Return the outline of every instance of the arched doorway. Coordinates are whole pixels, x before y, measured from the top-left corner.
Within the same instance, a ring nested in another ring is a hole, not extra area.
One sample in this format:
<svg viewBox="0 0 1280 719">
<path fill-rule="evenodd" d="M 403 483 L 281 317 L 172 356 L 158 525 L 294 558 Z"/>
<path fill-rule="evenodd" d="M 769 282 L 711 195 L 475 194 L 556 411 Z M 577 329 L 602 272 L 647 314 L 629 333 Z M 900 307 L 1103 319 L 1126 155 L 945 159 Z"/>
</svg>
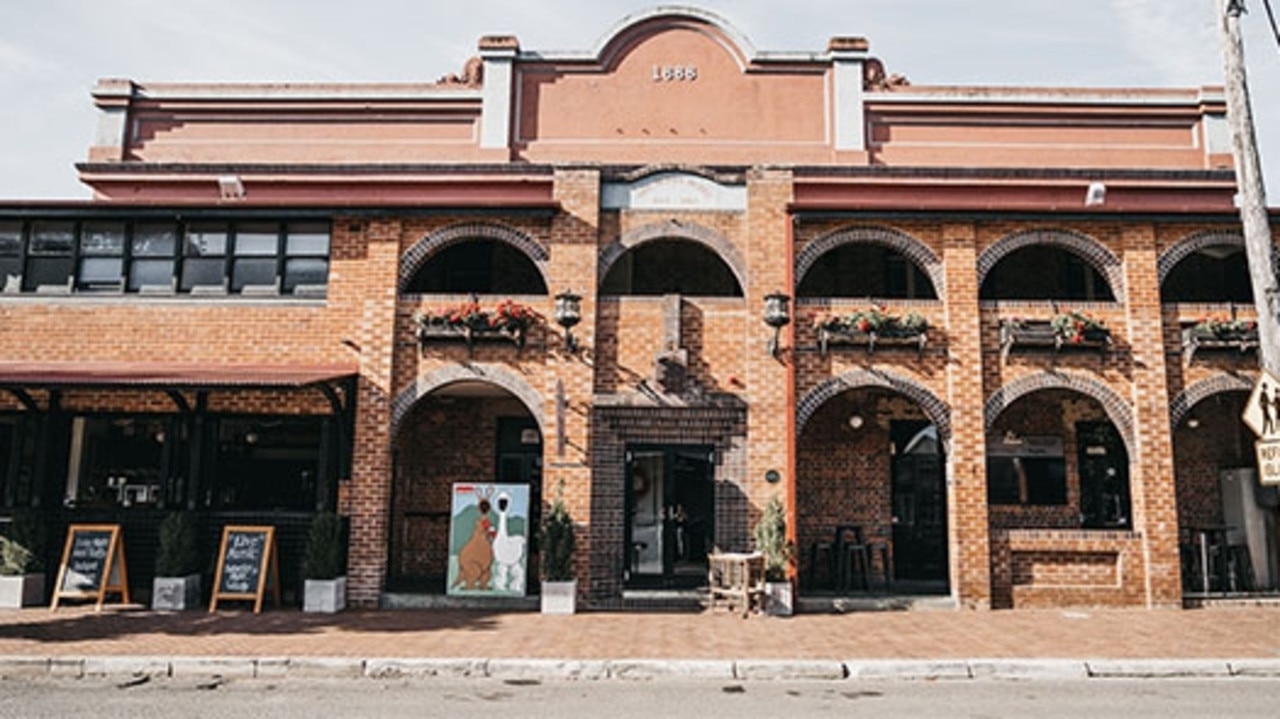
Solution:
<svg viewBox="0 0 1280 719">
<path fill-rule="evenodd" d="M 1196 600 L 1232 595 L 1273 592 L 1280 587 L 1280 549 L 1276 530 L 1277 510 L 1280 506 L 1280 490 L 1259 484 L 1254 446 L 1255 436 L 1241 419 L 1253 383 L 1236 375 L 1223 374 L 1197 382 L 1175 398 L 1172 409 L 1174 462 L 1184 597 Z"/>
<path fill-rule="evenodd" d="M 828 395 L 811 415 L 802 418 L 797 444 L 797 544 L 801 583 L 808 594 L 856 594 L 860 592 L 907 594 L 948 594 L 950 585 L 945 467 L 945 412 L 894 388 L 893 383 L 859 383 L 856 377 L 832 380 L 829 387 L 845 386 L 832 394 L 818 388 L 810 397 Z"/>
<path fill-rule="evenodd" d="M 450 533 L 471 531 L 469 526 L 451 526 L 454 486 L 527 485 L 529 519 L 507 530 L 524 538 L 526 574 L 531 585 L 536 576 L 532 559 L 542 494 L 542 436 L 538 420 L 521 398 L 499 385 L 481 380 L 460 380 L 441 385 L 419 398 L 400 420 L 394 443 L 395 466 L 391 502 L 391 537 L 387 585 L 390 592 L 447 593 L 451 542 L 459 544 Z"/>
</svg>

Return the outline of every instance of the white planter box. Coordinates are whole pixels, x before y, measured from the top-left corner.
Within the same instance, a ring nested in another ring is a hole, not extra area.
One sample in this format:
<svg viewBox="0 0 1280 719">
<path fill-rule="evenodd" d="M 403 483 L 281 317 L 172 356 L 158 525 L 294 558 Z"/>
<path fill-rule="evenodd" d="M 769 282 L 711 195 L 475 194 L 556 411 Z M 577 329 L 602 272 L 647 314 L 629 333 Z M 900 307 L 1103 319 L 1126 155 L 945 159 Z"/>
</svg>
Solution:
<svg viewBox="0 0 1280 719">
<path fill-rule="evenodd" d="M 176 611 L 194 609 L 201 605 L 200 574 L 194 574 L 183 577 L 154 577 L 153 582 L 151 605 L 152 610 L 165 610 Z"/>
<path fill-rule="evenodd" d="M 0 608 L 17 608 L 44 605 L 44 598 L 45 573 L 35 573 L 15 576 L 0 576 Z"/>
<path fill-rule="evenodd" d="M 554 582 L 546 581 L 542 582 L 540 599 L 541 605 L 541 614 L 575 614 L 576 608 L 577 580 L 566 582 Z"/>
<path fill-rule="evenodd" d="M 331 580 L 324 580 L 306 579 L 304 586 L 304 601 L 303 612 L 332 613 L 342 611 L 346 606 L 347 576 L 341 576 Z"/>
<path fill-rule="evenodd" d="M 774 616 L 792 616 L 794 609 L 794 604 L 792 586 L 790 582 L 768 582 L 764 583 L 764 610 L 766 614 Z"/>
</svg>

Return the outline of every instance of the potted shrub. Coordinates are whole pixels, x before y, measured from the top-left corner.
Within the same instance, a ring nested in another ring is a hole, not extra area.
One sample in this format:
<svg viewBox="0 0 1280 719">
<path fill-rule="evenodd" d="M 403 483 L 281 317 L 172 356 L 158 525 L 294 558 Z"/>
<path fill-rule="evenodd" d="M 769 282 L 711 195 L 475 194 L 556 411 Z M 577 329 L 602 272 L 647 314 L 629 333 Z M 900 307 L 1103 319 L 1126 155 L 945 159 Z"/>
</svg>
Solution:
<svg viewBox="0 0 1280 719">
<path fill-rule="evenodd" d="M 184 610 L 194 608 L 201 603 L 200 570 L 200 557 L 197 547 L 197 532 L 193 516 L 189 512 L 175 511 L 166 516 L 159 528 L 158 553 L 156 563 L 156 574 L 153 580 L 151 607 L 155 610 Z"/>
<path fill-rule="evenodd" d="M 0 535 L 0 608 L 17 608 L 44 604 L 45 598 L 45 577 L 43 564 L 45 543 L 44 528 L 39 515 L 29 510 L 16 510 L 8 526 Z"/>
<path fill-rule="evenodd" d="M 326 512 L 316 515 L 311 524 L 306 557 L 303 611 L 330 613 L 338 612 L 345 608 L 347 579 L 344 573 L 345 546 L 342 540 L 342 522 L 335 513 Z"/>
<path fill-rule="evenodd" d="M 575 539 L 573 522 L 561 496 L 557 496 L 549 512 L 543 519 L 539 532 L 541 572 L 541 611 L 545 614 L 573 614 L 576 610 L 577 583 L 573 565 L 575 549 Z"/>
<path fill-rule="evenodd" d="M 777 616 L 790 616 L 794 609 L 794 604 L 792 584 L 787 576 L 792 557 L 792 544 L 788 541 L 785 510 L 780 499 L 775 495 L 767 504 L 761 517 L 754 529 L 755 548 L 764 557 L 765 589 L 764 609 L 766 613 Z"/>
</svg>

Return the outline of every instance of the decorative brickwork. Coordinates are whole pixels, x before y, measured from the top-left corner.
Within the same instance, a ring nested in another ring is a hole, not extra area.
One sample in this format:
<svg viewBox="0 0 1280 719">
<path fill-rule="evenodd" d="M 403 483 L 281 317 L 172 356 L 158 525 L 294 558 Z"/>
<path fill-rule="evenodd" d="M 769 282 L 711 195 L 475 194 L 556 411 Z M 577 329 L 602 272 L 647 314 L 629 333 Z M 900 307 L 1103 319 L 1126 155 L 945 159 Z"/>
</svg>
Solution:
<svg viewBox="0 0 1280 719">
<path fill-rule="evenodd" d="M 402 420 L 416 402 L 434 390 L 455 382 L 466 381 L 481 381 L 503 388 L 521 400 L 533 415 L 545 437 L 547 429 L 542 414 L 543 397 L 522 378 L 505 367 L 494 365 L 481 365 L 468 363 L 443 366 L 421 377 L 411 386 L 401 391 L 391 402 L 391 432 L 393 436 L 398 433 Z"/>
<path fill-rule="evenodd" d="M 542 275 L 545 284 L 547 278 L 548 248 L 518 229 L 509 226 L 490 223 L 465 223 L 436 230 L 414 244 L 404 252 L 400 264 L 398 290 L 404 292 L 420 269 L 432 255 L 450 246 L 479 239 L 501 241 L 513 247 L 528 257 Z"/>
<path fill-rule="evenodd" d="M 1016 380 L 994 392 L 985 405 L 985 426 L 989 432 L 1002 412 L 1020 398 L 1037 391 L 1052 389 L 1067 389 L 1086 395 L 1098 401 L 1129 447 L 1133 448 L 1134 430 L 1130 404 L 1105 384 L 1095 379 L 1074 373 L 1070 374 L 1055 372 L 1039 372 Z"/>
<path fill-rule="evenodd" d="M 927 274 L 933 284 L 937 297 L 945 296 L 945 275 L 941 260 L 930 247 L 911 235 L 893 228 L 867 227 L 852 227 L 834 231 L 810 241 L 796 256 L 794 275 L 798 286 L 802 283 L 807 272 L 822 255 L 846 244 L 865 243 L 882 245 L 905 256 Z"/>
<path fill-rule="evenodd" d="M 1167 248 L 1160 254 L 1157 265 L 1159 278 L 1162 285 L 1172 270 L 1184 259 L 1195 252 L 1209 247 L 1225 245 L 1244 248 L 1244 237 L 1237 233 L 1225 232 L 1218 230 L 1206 230 L 1191 234 Z"/>
<path fill-rule="evenodd" d="M 747 274 L 744 261 L 738 248 L 720 232 L 701 224 L 672 219 L 664 222 L 647 224 L 632 229 L 604 247 L 600 252 L 597 275 L 601 282 L 608 275 L 608 271 L 619 258 L 628 251 L 650 241 L 664 239 L 683 239 L 693 241 L 703 245 L 718 255 L 731 269 L 740 287 L 747 287 Z"/>
<path fill-rule="evenodd" d="M 1176 429 L 1191 410 L 1202 401 L 1218 394 L 1233 392 L 1251 392 L 1257 379 L 1239 375 L 1222 373 L 1196 382 L 1179 393 L 1170 404 L 1170 427 Z"/>
<path fill-rule="evenodd" d="M 803 432 L 810 418 L 818 408 L 831 398 L 850 390 L 865 387 L 879 387 L 892 390 L 906 396 L 919 404 L 924 413 L 938 429 L 939 440 L 945 448 L 950 441 L 951 431 L 950 414 L 947 405 L 926 388 L 911 379 L 900 376 L 888 369 L 854 370 L 827 380 L 812 389 L 798 404 L 796 410 L 797 435 Z"/>
<path fill-rule="evenodd" d="M 977 263 L 979 287 L 1000 260 L 1016 250 L 1035 245 L 1057 246 L 1071 251 L 1087 262 L 1106 279 L 1117 302 L 1125 302 L 1125 286 L 1122 260 L 1107 247 L 1088 235 L 1074 230 L 1059 230 L 1036 229 L 1016 232 L 1002 238 L 984 250 L 978 258 Z"/>
</svg>

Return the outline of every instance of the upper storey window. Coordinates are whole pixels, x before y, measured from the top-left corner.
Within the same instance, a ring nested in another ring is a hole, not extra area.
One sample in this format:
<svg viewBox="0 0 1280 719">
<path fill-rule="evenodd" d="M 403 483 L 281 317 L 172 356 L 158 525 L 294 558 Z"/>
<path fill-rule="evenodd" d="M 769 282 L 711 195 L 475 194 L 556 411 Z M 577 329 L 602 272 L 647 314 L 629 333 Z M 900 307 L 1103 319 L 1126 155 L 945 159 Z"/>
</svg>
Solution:
<svg viewBox="0 0 1280 719">
<path fill-rule="evenodd" d="M 692 241 L 673 239 L 663 239 L 643 243 L 621 255 L 608 271 L 601 286 L 601 295 L 655 295 L 676 294 L 700 296 L 743 297 L 743 291 L 731 268 L 724 260 L 711 249 Z"/>
<path fill-rule="evenodd" d="M 1253 302 L 1252 286 L 1243 246 L 1222 244 L 1204 247 L 1188 254 L 1172 268 L 1161 286 L 1161 301 L 1166 302 L 1226 302 L 1246 304 Z"/>
<path fill-rule="evenodd" d="M 840 246 L 823 254 L 804 275 L 797 292 L 799 297 L 885 298 L 900 299 L 936 299 L 936 292 L 928 276 L 913 262 L 903 254 L 885 246 L 869 243 L 854 243 Z"/>
<path fill-rule="evenodd" d="M 1095 268 L 1082 258 L 1069 250 L 1054 246 L 1034 245 L 1015 250 L 1000 260 L 985 278 L 980 291 L 980 300 L 1045 300 L 1114 301 L 1115 296 L 1105 277 Z"/>
<path fill-rule="evenodd" d="M 330 252 L 330 228 L 326 222 L 205 222 L 98 220 L 41 221 L 0 220 L 0 269 L 5 293 L 102 293 L 323 296 L 326 291 Z"/>
<path fill-rule="evenodd" d="M 441 249 L 427 260 L 413 277 L 407 288 L 410 293 L 535 295 L 546 294 L 547 289 L 541 274 L 532 260 L 518 249 L 505 242 L 483 239 L 474 239 L 456 243 Z"/>
</svg>

